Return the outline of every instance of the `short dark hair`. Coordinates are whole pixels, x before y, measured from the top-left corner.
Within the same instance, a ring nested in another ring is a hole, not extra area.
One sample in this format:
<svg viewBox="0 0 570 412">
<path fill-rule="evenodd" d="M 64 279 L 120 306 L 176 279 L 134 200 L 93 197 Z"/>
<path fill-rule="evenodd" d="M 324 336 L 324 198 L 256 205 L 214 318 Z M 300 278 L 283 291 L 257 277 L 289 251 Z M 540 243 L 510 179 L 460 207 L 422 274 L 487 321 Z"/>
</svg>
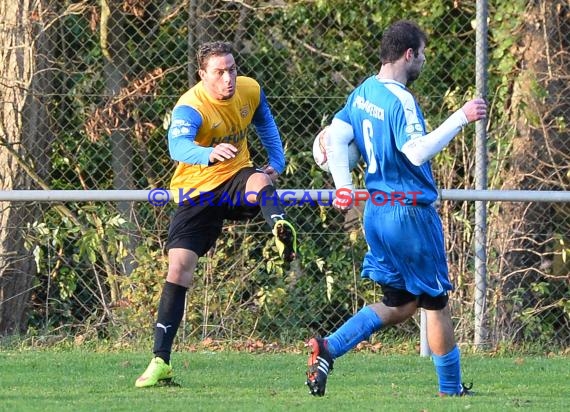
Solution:
<svg viewBox="0 0 570 412">
<path fill-rule="evenodd" d="M 407 20 L 399 20 L 388 27 L 384 32 L 382 36 L 380 52 L 380 60 L 382 64 L 395 62 L 410 48 L 414 50 L 416 56 L 422 44 L 427 45 L 428 39 L 426 33 L 414 22 Z"/>
<path fill-rule="evenodd" d="M 198 68 L 204 70 L 206 67 L 209 59 L 213 56 L 221 56 L 231 54 L 233 54 L 233 48 L 231 44 L 227 42 L 217 41 L 204 43 L 198 47 L 196 56 L 197 58 Z"/>
</svg>

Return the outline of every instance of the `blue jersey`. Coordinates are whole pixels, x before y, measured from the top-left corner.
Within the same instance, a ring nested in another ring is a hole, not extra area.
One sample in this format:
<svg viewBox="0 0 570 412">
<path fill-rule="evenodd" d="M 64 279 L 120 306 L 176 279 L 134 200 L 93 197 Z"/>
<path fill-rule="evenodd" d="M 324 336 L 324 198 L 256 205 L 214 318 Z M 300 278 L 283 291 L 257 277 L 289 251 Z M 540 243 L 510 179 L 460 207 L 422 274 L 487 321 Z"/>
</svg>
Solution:
<svg viewBox="0 0 570 412">
<path fill-rule="evenodd" d="M 416 167 L 400 149 L 410 140 L 426 134 L 425 121 L 416 100 L 403 84 L 392 80 L 383 80 L 374 76 L 367 79 L 350 94 L 344 108 L 336 114 L 336 118 L 352 125 L 355 140 L 367 164 L 365 180 L 366 187 L 372 197 L 366 202 L 363 219 L 365 236 L 369 247 L 363 262 L 361 275 L 381 284 L 404 290 L 416 295 L 427 294 L 431 296 L 439 296 L 452 289 L 448 273 L 441 222 L 432 204 L 438 196 L 429 161 Z M 389 198 L 398 202 L 385 202 Z"/>
<path fill-rule="evenodd" d="M 366 188 L 375 198 L 381 192 L 384 199 L 395 196 L 402 197 L 402 193 L 406 194 L 405 204 L 431 204 L 437 199 L 437 192 L 429 161 L 420 166 L 413 165 L 401 151 L 402 146 L 409 140 L 426 134 L 424 117 L 414 97 L 403 84 L 392 80 L 385 80 L 372 76 L 367 79 L 350 94 L 344 107 L 335 117 L 352 125 L 356 143 L 367 164 L 365 179 Z"/>
</svg>

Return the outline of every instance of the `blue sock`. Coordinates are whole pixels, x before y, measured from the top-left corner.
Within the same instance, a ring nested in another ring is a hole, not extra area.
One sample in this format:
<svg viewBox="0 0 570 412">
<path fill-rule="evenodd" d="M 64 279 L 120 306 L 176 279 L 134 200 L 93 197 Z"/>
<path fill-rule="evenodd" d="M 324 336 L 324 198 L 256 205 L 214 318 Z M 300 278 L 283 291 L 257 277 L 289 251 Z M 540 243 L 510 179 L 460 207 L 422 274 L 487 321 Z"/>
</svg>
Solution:
<svg viewBox="0 0 570 412">
<path fill-rule="evenodd" d="M 370 307 L 366 306 L 358 312 L 346 322 L 335 332 L 326 339 L 328 345 L 328 349 L 332 357 L 336 358 L 341 356 L 374 333 L 382 328 L 383 324 L 379 316 Z"/>
<path fill-rule="evenodd" d="M 461 380 L 460 359 L 460 351 L 456 345 L 450 352 L 442 356 L 432 354 L 433 363 L 434 363 L 439 382 L 439 390 L 441 393 L 453 395 L 461 393 L 462 384 Z"/>
</svg>

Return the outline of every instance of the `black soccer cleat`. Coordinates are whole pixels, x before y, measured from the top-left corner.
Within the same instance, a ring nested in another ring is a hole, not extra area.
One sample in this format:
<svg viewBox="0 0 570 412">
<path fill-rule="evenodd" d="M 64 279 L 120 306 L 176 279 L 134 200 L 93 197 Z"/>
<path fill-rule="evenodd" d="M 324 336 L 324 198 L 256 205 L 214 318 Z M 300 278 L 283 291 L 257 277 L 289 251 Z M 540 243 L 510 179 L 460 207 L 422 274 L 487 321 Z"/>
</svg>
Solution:
<svg viewBox="0 0 570 412">
<path fill-rule="evenodd" d="M 471 391 L 473 385 L 471 382 L 468 386 L 464 383 L 462 383 L 460 392 L 456 394 L 449 394 L 441 392 L 437 393 L 439 397 L 452 397 L 473 396 L 475 392 Z"/>
<path fill-rule="evenodd" d="M 307 379 L 306 383 L 309 387 L 310 391 L 309 393 L 314 396 L 324 396 L 325 392 L 328 375 L 333 369 L 334 362 L 327 348 L 327 344 L 324 339 L 316 338 L 311 338 L 307 345 L 310 349 L 308 361 Z"/>
</svg>

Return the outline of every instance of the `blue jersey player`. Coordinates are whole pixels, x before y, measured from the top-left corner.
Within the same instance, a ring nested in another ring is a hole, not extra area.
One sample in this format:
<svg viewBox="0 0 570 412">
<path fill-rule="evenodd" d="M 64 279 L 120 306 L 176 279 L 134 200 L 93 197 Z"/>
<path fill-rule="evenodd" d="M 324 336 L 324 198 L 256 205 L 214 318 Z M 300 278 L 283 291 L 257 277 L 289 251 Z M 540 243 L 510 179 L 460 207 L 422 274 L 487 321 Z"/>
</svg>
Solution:
<svg viewBox="0 0 570 412">
<path fill-rule="evenodd" d="M 364 307 L 327 338 L 310 338 L 307 380 L 311 395 L 324 396 L 328 374 L 336 359 L 379 330 L 406 320 L 415 314 L 418 308 L 426 309 L 428 341 L 439 382 L 439 394 L 444 397 L 469 394 L 461 380 L 460 353 L 455 341 L 451 317 L 448 307 L 448 293 L 452 288 L 448 274 L 441 221 L 433 205 L 438 195 L 429 160 L 445 147 L 467 124 L 485 117 L 487 108 L 483 99 L 473 99 L 454 113 L 434 131 L 427 133 L 423 115 L 415 99 L 406 86 L 418 77 L 425 62 L 424 50 L 427 42 L 427 35 L 413 22 L 402 20 L 393 24 L 384 32 L 380 51 L 381 67 L 379 73 L 365 80 L 349 96 L 345 105 L 335 116 L 328 130 L 326 147 L 328 162 L 337 190 L 343 189 L 343 193 L 352 193 L 353 187 L 348 165 L 347 146 L 354 138 L 367 164 L 365 182 L 369 195 L 363 216 L 364 230 L 369 249 L 362 264 L 362 277 L 371 279 L 381 286 L 383 293 L 382 301 Z M 349 195 L 336 198 L 332 205 L 343 212 L 352 207 L 355 197 Z M 397 194 L 398 202 L 386 201 Z M 402 197 L 402 193 L 414 193 L 413 197 Z"/>
</svg>

